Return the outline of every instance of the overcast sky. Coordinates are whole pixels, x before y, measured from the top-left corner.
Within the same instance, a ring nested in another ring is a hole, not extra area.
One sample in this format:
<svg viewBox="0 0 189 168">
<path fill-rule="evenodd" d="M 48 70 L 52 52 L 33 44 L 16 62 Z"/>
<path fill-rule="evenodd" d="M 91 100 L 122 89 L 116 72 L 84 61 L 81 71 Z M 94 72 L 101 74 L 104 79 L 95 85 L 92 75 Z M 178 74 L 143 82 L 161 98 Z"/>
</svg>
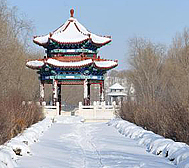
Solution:
<svg viewBox="0 0 189 168">
<path fill-rule="evenodd" d="M 189 0 L 7 0 L 10 6 L 17 6 L 20 13 L 24 13 L 28 19 L 32 20 L 33 24 L 35 28 L 34 35 L 43 35 L 53 31 L 66 21 L 70 16 L 69 10 L 74 7 L 75 11 L 74 17 L 89 30 L 95 34 L 104 35 L 112 35 L 112 44 L 101 48 L 100 55 L 105 58 L 114 59 L 118 59 L 119 63 L 118 69 L 127 69 L 128 65 L 126 61 L 128 57 L 128 42 L 129 38 L 138 37 L 143 37 L 149 39 L 154 42 L 166 44 L 168 47 L 177 32 L 182 32 L 185 27 L 189 27 Z"/>
</svg>

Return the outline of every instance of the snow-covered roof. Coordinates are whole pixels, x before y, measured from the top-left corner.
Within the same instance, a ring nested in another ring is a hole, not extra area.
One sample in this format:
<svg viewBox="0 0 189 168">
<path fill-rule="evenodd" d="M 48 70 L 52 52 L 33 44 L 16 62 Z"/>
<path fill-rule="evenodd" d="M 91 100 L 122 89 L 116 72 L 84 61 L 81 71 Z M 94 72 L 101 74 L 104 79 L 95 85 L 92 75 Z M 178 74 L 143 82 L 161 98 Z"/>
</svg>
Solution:
<svg viewBox="0 0 189 168">
<path fill-rule="evenodd" d="M 26 66 L 34 69 L 36 68 L 40 68 L 44 65 L 44 61 L 35 60 L 33 61 L 28 61 L 26 64 Z"/>
<path fill-rule="evenodd" d="M 83 25 L 78 22 L 76 18 L 73 17 L 73 12 L 74 14 L 73 8 L 71 11 L 70 9 L 71 16 L 65 23 L 57 29 L 51 33 L 44 36 L 35 36 L 33 41 L 37 44 L 41 45 L 43 46 L 47 44 L 49 40 L 50 40 L 63 44 L 75 44 L 90 40 L 93 44 L 102 46 L 110 42 L 111 42 L 111 38 L 106 36 L 99 36 L 92 33 L 86 29 Z"/>
<path fill-rule="evenodd" d="M 96 67 L 101 68 L 103 67 L 104 68 L 114 67 L 117 66 L 117 62 L 113 61 L 94 61 Z"/>
<path fill-rule="evenodd" d="M 87 66 L 92 64 L 96 67 L 102 69 L 110 69 L 115 67 L 119 64 L 115 61 L 105 60 L 102 59 L 97 61 L 98 60 L 94 60 L 89 57 L 88 57 L 83 60 L 81 58 L 80 61 L 78 56 L 76 60 L 76 61 L 73 59 L 71 59 L 68 61 L 67 57 L 52 57 L 54 58 L 49 58 L 40 60 L 28 61 L 26 64 L 27 67 L 34 69 L 40 69 L 43 65 L 47 64 L 52 66 L 64 68 L 75 68 Z"/>
<path fill-rule="evenodd" d="M 113 89 L 122 90 L 125 88 L 118 83 L 116 83 L 109 88 L 109 89 Z"/>
<path fill-rule="evenodd" d="M 88 65 L 93 63 L 92 59 L 89 59 L 76 62 L 64 62 L 51 58 L 47 60 L 46 63 L 47 63 L 54 66 L 59 67 L 80 67 Z"/>
</svg>

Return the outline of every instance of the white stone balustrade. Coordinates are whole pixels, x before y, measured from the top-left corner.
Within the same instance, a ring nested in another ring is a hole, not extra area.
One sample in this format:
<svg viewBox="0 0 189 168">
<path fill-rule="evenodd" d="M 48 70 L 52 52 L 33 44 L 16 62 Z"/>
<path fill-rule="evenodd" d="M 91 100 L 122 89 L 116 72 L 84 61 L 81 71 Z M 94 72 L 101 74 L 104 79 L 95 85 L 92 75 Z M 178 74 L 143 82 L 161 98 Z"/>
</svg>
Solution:
<svg viewBox="0 0 189 168">
<path fill-rule="evenodd" d="M 56 102 L 56 106 L 52 106 L 48 105 L 47 107 L 46 102 L 42 102 L 42 110 L 43 114 L 47 117 L 52 117 L 60 115 L 59 114 L 59 102 Z"/>
<path fill-rule="evenodd" d="M 101 103 L 95 101 L 94 100 L 93 105 L 87 106 L 82 105 L 82 102 L 79 102 L 79 108 L 76 112 L 76 115 L 78 115 L 82 117 L 87 121 L 107 121 L 115 117 L 115 112 L 116 106 L 114 101 L 112 104 L 113 105 L 106 105 L 105 102 L 99 102 Z"/>
<path fill-rule="evenodd" d="M 111 106 L 108 102 L 107 106 L 105 100 L 104 102 L 94 101 L 92 105 L 87 106 L 82 104 L 82 102 L 79 102 L 79 108 L 74 110 L 74 112 L 73 112 L 75 115 L 83 117 L 85 121 L 108 121 L 115 117 L 116 111 L 116 110 L 118 107 L 114 101 Z M 54 117 L 59 115 L 59 102 L 56 102 L 56 106 L 54 106 L 46 105 L 46 102 L 42 102 L 42 111 L 46 117 Z M 66 116 L 70 115 L 71 117 L 72 112 L 66 112 L 62 111 L 61 114 L 62 115 L 66 115 Z M 38 102 L 37 104 L 39 104 Z"/>
</svg>

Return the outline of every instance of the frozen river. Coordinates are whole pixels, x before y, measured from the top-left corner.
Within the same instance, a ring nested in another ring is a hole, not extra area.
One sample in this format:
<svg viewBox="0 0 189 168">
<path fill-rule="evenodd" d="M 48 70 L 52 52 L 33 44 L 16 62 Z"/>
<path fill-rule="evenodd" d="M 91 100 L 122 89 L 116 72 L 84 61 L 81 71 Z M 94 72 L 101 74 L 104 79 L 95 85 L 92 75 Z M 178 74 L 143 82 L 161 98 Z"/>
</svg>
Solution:
<svg viewBox="0 0 189 168">
<path fill-rule="evenodd" d="M 141 168 L 166 168 L 177 167 L 172 164 L 165 158 L 156 156 L 145 151 L 144 147 L 138 145 L 137 142 L 131 139 L 127 138 L 120 134 L 118 132 L 113 126 L 109 126 L 105 123 L 73 123 L 69 124 L 59 123 L 55 123 L 40 139 L 40 141 L 36 143 L 31 146 L 31 156 L 27 156 L 21 157 L 18 162 L 19 168 Z"/>
</svg>

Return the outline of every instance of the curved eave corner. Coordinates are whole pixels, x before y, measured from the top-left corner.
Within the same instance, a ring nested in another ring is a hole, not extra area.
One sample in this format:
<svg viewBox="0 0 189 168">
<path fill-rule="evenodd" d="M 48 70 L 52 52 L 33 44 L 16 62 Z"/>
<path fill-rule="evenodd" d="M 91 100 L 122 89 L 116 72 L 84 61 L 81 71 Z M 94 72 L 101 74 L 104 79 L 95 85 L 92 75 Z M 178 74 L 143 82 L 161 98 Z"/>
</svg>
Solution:
<svg viewBox="0 0 189 168">
<path fill-rule="evenodd" d="M 101 47 L 108 44 L 112 42 L 112 39 L 109 40 L 103 43 L 99 43 L 95 42 L 92 40 L 91 39 L 92 44 L 98 47 Z"/>
<path fill-rule="evenodd" d="M 26 63 L 26 67 L 36 70 L 41 68 L 45 65 L 44 61 L 34 60 L 30 61 L 27 61 Z"/>
<path fill-rule="evenodd" d="M 49 39 L 49 35 L 45 35 L 47 36 L 34 36 L 33 41 L 34 43 L 40 46 L 46 47 L 48 43 Z"/>
<path fill-rule="evenodd" d="M 118 66 L 118 61 L 116 60 L 114 61 L 94 61 L 94 64 L 96 68 L 100 69 L 109 70 L 114 68 Z"/>
</svg>

